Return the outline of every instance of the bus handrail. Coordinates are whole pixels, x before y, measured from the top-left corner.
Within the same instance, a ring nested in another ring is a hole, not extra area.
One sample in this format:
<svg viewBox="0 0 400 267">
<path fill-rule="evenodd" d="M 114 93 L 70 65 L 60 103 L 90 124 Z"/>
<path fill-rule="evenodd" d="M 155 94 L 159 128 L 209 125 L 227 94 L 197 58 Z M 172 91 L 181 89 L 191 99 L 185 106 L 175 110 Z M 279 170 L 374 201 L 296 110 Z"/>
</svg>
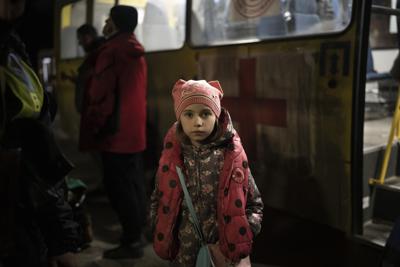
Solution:
<svg viewBox="0 0 400 267">
<path fill-rule="evenodd" d="M 400 9 L 396 9 L 388 7 L 376 5 L 372 5 L 371 9 L 372 13 L 388 15 L 391 15 L 400 16 Z"/>
<path fill-rule="evenodd" d="M 388 140 L 384 154 L 378 179 L 374 178 L 370 178 L 368 183 L 372 185 L 377 184 L 382 185 L 384 184 L 391 155 L 391 150 L 396 136 L 398 140 L 399 133 L 400 111 L 400 85 L 399 85 L 397 94 L 397 98 L 395 110 L 392 120 L 391 128 L 389 133 Z"/>
<path fill-rule="evenodd" d="M 379 81 L 386 80 L 395 80 L 389 72 L 380 73 L 372 72 L 371 73 L 367 73 L 366 77 L 366 81 L 369 82 Z"/>
</svg>

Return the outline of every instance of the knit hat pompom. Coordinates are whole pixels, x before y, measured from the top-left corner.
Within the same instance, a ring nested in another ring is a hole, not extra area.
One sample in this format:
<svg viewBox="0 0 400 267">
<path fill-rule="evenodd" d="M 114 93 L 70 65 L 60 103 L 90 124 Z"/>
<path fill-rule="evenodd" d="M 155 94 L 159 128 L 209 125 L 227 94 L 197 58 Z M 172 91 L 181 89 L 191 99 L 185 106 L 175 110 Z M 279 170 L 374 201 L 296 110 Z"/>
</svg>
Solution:
<svg viewBox="0 0 400 267">
<path fill-rule="evenodd" d="M 210 81 L 208 82 L 204 80 L 191 80 L 187 81 L 180 79 L 175 84 L 172 91 L 173 101 L 174 99 L 174 106 L 176 117 L 179 120 L 181 114 L 186 107 L 192 104 L 203 104 L 209 107 L 214 113 L 218 118 L 221 112 L 221 104 L 220 102 L 223 96 L 223 91 L 218 81 Z"/>
<path fill-rule="evenodd" d="M 122 5 L 118 5 L 113 7 L 112 7 L 110 11 L 110 16 L 115 25 L 120 31 L 125 32 L 133 32 L 135 29 L 137 25 L 138 21 L 138 14 L 137 9 L 131 6 Z"/>
</svg>

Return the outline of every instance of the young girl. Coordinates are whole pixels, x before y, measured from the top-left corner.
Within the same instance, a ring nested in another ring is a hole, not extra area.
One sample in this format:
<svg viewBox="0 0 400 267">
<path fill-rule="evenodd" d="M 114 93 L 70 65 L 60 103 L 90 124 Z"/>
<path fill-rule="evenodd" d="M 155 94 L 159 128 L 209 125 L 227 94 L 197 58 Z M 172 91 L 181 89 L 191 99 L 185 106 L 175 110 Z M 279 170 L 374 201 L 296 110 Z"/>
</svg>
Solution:
<svg viewBox="0 0 400 267">
<path fill-rule="evenodd" d="M 197 254 L 201 246 L 201 241 L 195 230 L 191 216 L 185 201 L 176 169 L 178 165 L 183 171 L 187 187 L 205 240 L 213 252 L 222 253 L 229 264 L 233 266 L 251 253 L 253 237 L 260 232 L 261 226 L 263 205 L 260 194 L 249 169 L 247 158 L 237 133 L 234 129 L 228 112 L 221 107 L 220 101 L 223 95 L 222 89 L 218 81 L 207 82 L 203 80 L 197 81 L 190 81 L 178 80 L 174 87 L 172 93 L 177 121 L 169 130 L 164 141 L 164 147 L 159 164 L 155 188 L 151 200 L 151 209 L 150 214 L 152 219 L 154 232 L 154 250 L 160 257 L 171 261 L 173 266 L 195 266 Z"/>
</svg>

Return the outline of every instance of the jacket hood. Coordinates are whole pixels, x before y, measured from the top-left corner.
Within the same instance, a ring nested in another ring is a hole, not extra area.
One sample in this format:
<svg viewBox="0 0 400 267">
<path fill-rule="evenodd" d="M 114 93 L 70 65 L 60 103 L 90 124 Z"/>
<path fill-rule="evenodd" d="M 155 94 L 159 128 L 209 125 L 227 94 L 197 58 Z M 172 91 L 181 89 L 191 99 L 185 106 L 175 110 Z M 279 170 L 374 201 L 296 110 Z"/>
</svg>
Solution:
<svg viewBox="0 0 400 267">
<path fill-rule="evenodd" d="M 229 112 L 224 108 L 222 108 L 220 118 L 219 116 L 218 123 L 219 127 L 218 125 L 217 131 L 213 139 L 212 143 L 216 142 L 217 143 L 224 143 L 230 141 L 234 135 L 235 131 Z"/>
<path fill-rule="evenodd" d="M 129 39 L 128 41 L 130 45 L 134 47 L 133 52 L 134 50 L 133 54 L 137 56 L 141 56 L 144 55 L 145 51 L 144 48 L 141 43 L 140 44 L 136 37 L 133 33 L 128 33 Z M 120 33 L 123 34 L 127 34 L 125 33 Z"/>
<path fill-rule="evenodd" d="M 135 57 L 144 56 L 145 52 L 144 48 L 137 39 L 134 33 L 120 32 L 119 32 L 107 39 L 103 45 L 105 46 L 103 47 L 112 46 L 119 46 L 119 44 L 127 42 L 127 46 L 133 47 L 134 48 L 128 50 L 129 54 Z"/>
</svg>

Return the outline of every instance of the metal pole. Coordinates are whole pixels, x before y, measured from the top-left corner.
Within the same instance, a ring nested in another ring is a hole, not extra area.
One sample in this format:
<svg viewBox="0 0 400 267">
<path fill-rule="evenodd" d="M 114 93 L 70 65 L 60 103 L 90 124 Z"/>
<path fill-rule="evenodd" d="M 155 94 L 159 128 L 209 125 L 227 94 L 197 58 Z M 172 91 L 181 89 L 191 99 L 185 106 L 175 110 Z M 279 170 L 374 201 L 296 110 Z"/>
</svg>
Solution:
<svg viewBox="0 0 400 267">
<path fill-rule="evenodd" d="M 391 15 L 400 16 L 400 11 L 399 9 L 395 9 L 388 7 L 380 6 L 376 5 L 372 5 L 371 11 L 373 12 L 371 13 L 378 14 Z"/>
</svg>

